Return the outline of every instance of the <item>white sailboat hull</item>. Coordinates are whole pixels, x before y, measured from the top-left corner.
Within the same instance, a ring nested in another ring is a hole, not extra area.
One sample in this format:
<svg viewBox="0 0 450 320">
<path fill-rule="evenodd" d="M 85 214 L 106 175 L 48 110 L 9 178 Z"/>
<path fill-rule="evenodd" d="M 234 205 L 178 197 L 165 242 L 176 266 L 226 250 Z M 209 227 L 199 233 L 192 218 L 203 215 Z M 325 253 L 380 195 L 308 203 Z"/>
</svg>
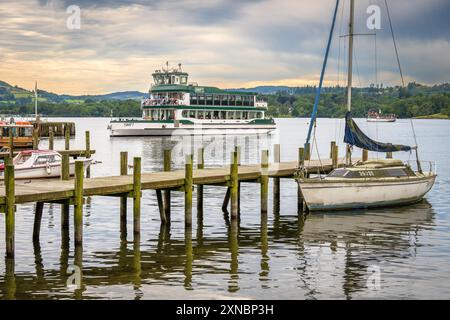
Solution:
<svg viewBox="0 0 450 320">
<path fill-rule="evenodd" d="M 342 181 L 324 180 L 308 181 L 307 179 L 299 180 L 299 184 L 306 204 L 310 211 L 316 211 L 337 210 L 370 208 L 408 204 L 420 201 L 424 196 L 432 187 L 435 181 L 436 175 L 432 174 L 428 174 L 418 178 L 392 179 L 386 179 L 374 181 L 363 180 L 357 181 Z"/>
</svg>

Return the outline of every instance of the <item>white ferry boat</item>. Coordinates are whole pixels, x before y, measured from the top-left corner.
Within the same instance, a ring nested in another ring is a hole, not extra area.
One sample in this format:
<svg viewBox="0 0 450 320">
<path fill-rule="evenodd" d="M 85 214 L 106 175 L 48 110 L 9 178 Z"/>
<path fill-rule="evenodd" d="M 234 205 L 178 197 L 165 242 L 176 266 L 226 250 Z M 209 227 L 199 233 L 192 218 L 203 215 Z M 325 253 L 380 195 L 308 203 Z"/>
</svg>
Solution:
<svg viewBox="0 0 450 320">
<path fill-rule="evenodd" d="M 149 91 L 149 96 L 141 101 L 142 119 L 128 119 L 110 120 L 110 136 L 158 136 L 191 135 L 250 134 L 265 134 L 276 129 L 276 125 L 273 119 L 264 117 L 267 109 L 267 102 L 258 100 L 256 93 L 224 90 L 215 87 L 199 86 L 195 83 L 188 83 L 188 73 L 182 71 L 180 63 L 177 68 L 157 70 L 152 74 L 154 82 Z"/>
</svg>

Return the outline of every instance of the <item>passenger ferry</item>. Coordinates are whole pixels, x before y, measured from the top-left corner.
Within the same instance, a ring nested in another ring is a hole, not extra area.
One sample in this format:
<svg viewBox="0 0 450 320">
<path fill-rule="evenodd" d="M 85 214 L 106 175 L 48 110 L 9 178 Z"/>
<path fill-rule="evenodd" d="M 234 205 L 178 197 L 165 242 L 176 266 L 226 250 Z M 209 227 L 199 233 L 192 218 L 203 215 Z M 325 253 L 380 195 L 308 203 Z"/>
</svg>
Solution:
<svg viewBox="0 0 450 320">
<path fill-rule="evenodd" d="M 258 100 L 256 93 L 222 90 L 215 87 L 199 86 L 195 83 L 188 83 L 188 73 L 182 71 L 180 63 L 177 68 L 169 69 L 168 63 L 166 69 L 157 70 L 152 74 L 154 82 L 149 91 L 149 96 L 141 101 L 142 119 L 128 119 L 110 120 L 110 136 L 158 136 L 189 135 L 254 134 L 269 133 L 277 128 L 273 119 L 264 117 L 267 109 L 267 102 Z"/>
</svg>

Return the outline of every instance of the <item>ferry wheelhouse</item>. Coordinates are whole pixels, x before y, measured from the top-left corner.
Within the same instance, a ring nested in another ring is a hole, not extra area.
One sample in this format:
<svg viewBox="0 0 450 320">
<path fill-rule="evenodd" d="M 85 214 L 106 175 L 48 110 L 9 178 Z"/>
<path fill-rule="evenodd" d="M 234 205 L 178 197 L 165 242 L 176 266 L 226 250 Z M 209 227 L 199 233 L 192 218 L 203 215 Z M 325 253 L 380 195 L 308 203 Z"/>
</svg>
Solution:
<svg viewBox="0 0 450 320">
<path fill-rule="evenodd" d="M 110 125 L 110 136 L 159 136 L 186 135 L 267 133 L 276 129 L 275 120 L 264 117 L 267 110 L 267 102 L 258 100 L 256 93 L 224 90 L 215 87 L 199 86 L 195 83 L 188 83 L 188 73 L 182 71 L 181 65 L 175 69 L 170 69 L 157 70 L 152 74 L 154 82 L 149 91 L 149 96 L 141 101 L 142 119 L 134 120 L 127 119 L 111 120 Z"/>
</svg>

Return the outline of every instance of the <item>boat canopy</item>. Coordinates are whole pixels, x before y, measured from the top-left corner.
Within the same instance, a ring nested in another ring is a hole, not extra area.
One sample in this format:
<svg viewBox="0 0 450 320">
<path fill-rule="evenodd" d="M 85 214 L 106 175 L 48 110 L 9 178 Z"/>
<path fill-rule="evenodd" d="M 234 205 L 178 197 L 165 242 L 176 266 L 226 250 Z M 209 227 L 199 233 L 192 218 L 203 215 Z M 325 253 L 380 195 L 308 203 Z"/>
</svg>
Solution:
<svg viewBox="0 0 450 320">
<path fill-rule="evenodd" d="M 366 135 L 364 133 L 357 125 L 353 119 L 350 112 L 347 112 L 346 117 L 346 121 L 344 142 L 357 147 L 371 151 L 380 152 L 387 152 L 408 151 L 412 150 L 412 147 L 404 145 L 397 145 L 389 143 L 384 143 L 373 140 Z"/>
</svg>

